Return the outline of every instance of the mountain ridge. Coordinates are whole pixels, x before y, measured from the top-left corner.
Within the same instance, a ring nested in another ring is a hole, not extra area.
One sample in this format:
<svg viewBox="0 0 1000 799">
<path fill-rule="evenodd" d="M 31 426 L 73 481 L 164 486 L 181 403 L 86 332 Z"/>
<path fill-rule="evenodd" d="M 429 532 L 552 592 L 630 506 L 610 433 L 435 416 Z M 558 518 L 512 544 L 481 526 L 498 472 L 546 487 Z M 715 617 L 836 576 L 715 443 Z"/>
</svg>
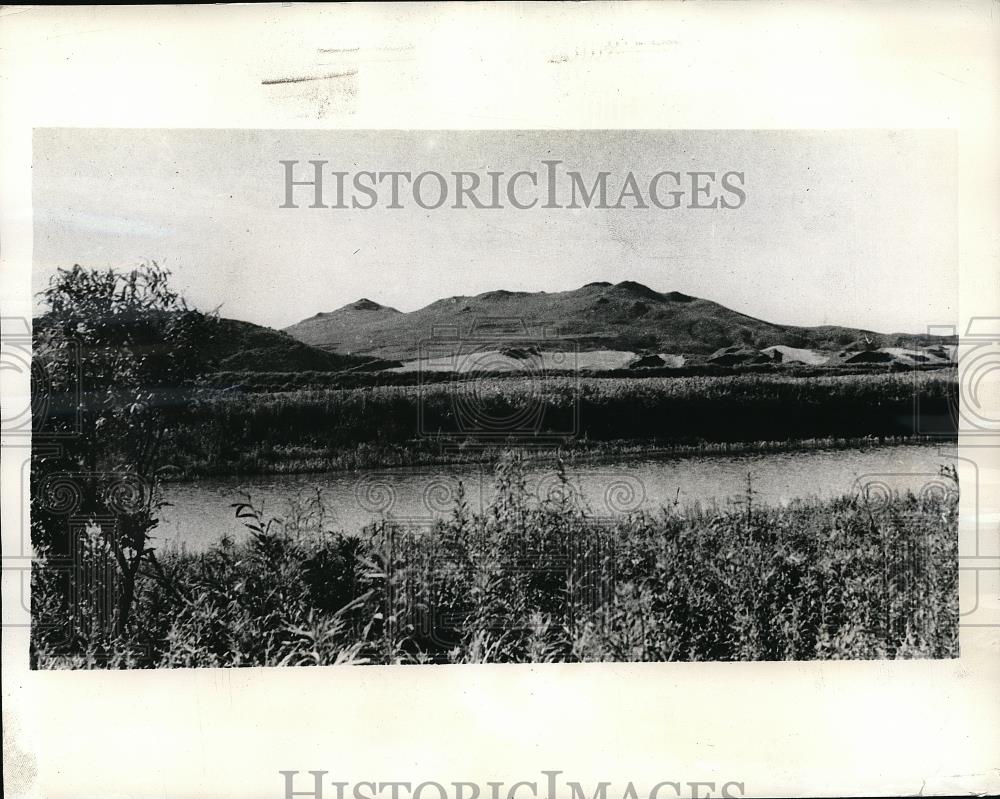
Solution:
<svg viewBox="0 0 1000 799">
<path fill-rule="evenodd" d="M 422 341 L 438 347 L 439 330 L 444 328 L 457 343 L 469 338 L 482 338 L 503 347 L 530 338 L 552 350 L 571 343 L 582 350 L 607 349 L 705 354 L 730 346 L 762 348 L 778 345 L 836 351 L 863 341 L 877 347 L 940 343 L 941 337 L 903 333 L 887 333 L 836 325 L 796 326 L 774 323 L 739 312 L 715 302 L 676 291 L 659 292 L 636 281 L 625 280 L 617 283 L 596 281 L 562 292 L 527 292 L 498 289 L 475 295 L 456 295 L 439 299 L 413 311 L 402 312 L 363 297 L 336 310 L 315 315 L 283 329 L 287 334 L 325 351 L 403 360 L 419 357 Z"/>
</svg>

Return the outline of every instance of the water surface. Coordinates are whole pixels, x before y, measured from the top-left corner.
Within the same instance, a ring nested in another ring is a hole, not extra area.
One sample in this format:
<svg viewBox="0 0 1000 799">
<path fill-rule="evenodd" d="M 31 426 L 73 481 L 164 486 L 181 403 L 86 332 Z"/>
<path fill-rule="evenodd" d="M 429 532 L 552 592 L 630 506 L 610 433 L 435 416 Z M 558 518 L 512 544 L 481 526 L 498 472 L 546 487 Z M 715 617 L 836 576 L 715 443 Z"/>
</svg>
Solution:
<svg viewBox="0 0 1000 799">
<path fill-rule="evenodd" d="M 748 473 L 755 500 L 776 505 L 798 498 L 827 498 L 852 492 L 867 484 L 869 492 L 934 490 L 939 485 L 938 466 L 953 463 L 954 447 L 923 444 L 905 444 L 842 450 L 815 450 L 775 453 L 643 458 L 575 464 L 566 468 L 568 477 L 594 516 L 613 517 L 637 511 L 655 511 L 664 506 L 697 504 L 724 506 L 745 496 Z M 244 525 L 234 517 L 232 505 L 247 492 L 267 516 L 288 517 L 291 499 L 303 503 L 319 492 L 328 516 L 326 527 L 352 533 L 385 516 L 417 524 L 428 524 L 451 513 L 461 480 L 469 506 L 477 511 L 488 505 L 494 493 L 492 466 L 475 464 L 290 475 L 219 478 L 167 485 L 165 494 L 172 506 L 162 508 L 159 527 L 154 531 L 158 547 L 184 547 L 189 550 L 202 550 L 225 534 L 237 540 L 247 534 Z M 533 494 L 545 499 L 561 489 L 552 462 L 528 466 L 527 483 Z"/>
</svg>

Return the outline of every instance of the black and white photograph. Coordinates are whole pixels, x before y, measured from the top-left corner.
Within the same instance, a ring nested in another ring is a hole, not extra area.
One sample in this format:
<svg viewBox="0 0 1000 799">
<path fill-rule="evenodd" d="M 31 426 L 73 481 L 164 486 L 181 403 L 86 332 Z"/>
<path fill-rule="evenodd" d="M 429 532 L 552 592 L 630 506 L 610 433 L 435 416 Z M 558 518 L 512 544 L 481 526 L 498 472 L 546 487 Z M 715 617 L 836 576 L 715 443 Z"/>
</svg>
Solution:
<svg viewBox="0 0 1000 799">
<path fill-rule="evenodd" d="M 955 136 L 945 131 L 481 131 L 162 131 L 49 129 L 34 134 L 36 438 L 31 474 L 31 542 L 40 554 L 32 575 L 32 664 L 37 669 L 477 663 L 952 658 L 958 656 L 957 282 L 954 172 L 913 167 L 954 161 Z"/>
<path fill-rule="evenodd" d="M 1000 142 L 1000 21 L 996 0 L 656 0 L 525 3 L 439 2 L 0 6 L 0 685 L 4 796 L 26 799 L 677 799 L 862 796 L 987 796 L 1000 792 Z"/>
</svg>

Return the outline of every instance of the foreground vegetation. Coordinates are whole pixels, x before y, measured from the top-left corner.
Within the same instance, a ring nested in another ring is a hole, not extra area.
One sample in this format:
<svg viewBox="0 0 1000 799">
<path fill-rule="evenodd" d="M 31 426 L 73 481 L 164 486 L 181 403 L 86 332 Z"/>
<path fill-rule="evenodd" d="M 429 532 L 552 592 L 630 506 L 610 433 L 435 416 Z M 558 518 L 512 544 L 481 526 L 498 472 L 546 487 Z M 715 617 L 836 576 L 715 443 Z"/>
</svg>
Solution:
<svg viewBox="0 0 1000 799">
<path fill-rule="evenodd" d="M 616 519 L 595 519 L 568 478 L 542 499 L 528 495 L 520 460 L 507 457 L 496 468 L 497 499 L 483 515 L 472 514 L 460 497 L 449 519 L 420 529 L 384 521 L 353 537 L 329 529 L 326 512 L 319 500 L 294 507 L 284 521 L 262 519 L 249 502 L 235 505 L 251 532 L 246 542 L 222 541 L 205 553 L 153 557 L 139 575 L 134 613 L 122 630 L 101 600 L 69 603 L 62 574 L 51 560 L 39 559 L 33 573 L 32 659 L 34 667 L 143 667 L 576 661 L 628 661 L 950 657 L 958 656 L 957 538 L 958 488 L 928 496 L 846 496 L 829 502 L 803 501 L 784 507 L 759 507 L 749 484 L 740 502 L 723 511 L 673 508 Z M 97 534 L 83 548 L 90 597 L 114 592 L 108 551 Z"/>
</svg>

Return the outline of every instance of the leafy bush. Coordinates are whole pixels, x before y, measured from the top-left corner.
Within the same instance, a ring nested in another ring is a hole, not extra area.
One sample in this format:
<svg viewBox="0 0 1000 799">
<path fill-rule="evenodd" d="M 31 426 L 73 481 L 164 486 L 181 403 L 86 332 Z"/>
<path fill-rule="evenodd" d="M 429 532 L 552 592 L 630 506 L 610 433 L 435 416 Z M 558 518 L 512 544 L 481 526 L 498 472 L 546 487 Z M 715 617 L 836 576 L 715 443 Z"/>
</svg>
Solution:
<svg viewBox="0 0 1000 799">
<path fill-rule="evenodd" d="M 36 442 L 49 442 L 34 451 L 31 466 L 31 532 L 33 544 L 57 559 L 73 561 L 85 535 L 72 529 L 71 518 L 88 519 L 98 532 L 93 548 L 114 564 L 118 579 L 108 584 L 116 627 L 120 633 L 127 628 L 134 601 L 137 574 L 148 554 L 148 533 L 157 523 L 161 446 L 166 428 L 173 426 L 187 385 L 206 368 L 201 349 L 214 337 L 216 320 L 189 308 L 183 298 L 169 287 L 170 272 L 151 262 L 129 271 L 83 269 L 78 265 L 57 271 L 40 295 L 47 312 L 35 320 L 33 386 Z M 61 605 L 68 610 L 73 605 L 72 586 L 63 580 Z M 55 581 L 46 586 L 56 596 L 61 582 Z"/>
</svg>

